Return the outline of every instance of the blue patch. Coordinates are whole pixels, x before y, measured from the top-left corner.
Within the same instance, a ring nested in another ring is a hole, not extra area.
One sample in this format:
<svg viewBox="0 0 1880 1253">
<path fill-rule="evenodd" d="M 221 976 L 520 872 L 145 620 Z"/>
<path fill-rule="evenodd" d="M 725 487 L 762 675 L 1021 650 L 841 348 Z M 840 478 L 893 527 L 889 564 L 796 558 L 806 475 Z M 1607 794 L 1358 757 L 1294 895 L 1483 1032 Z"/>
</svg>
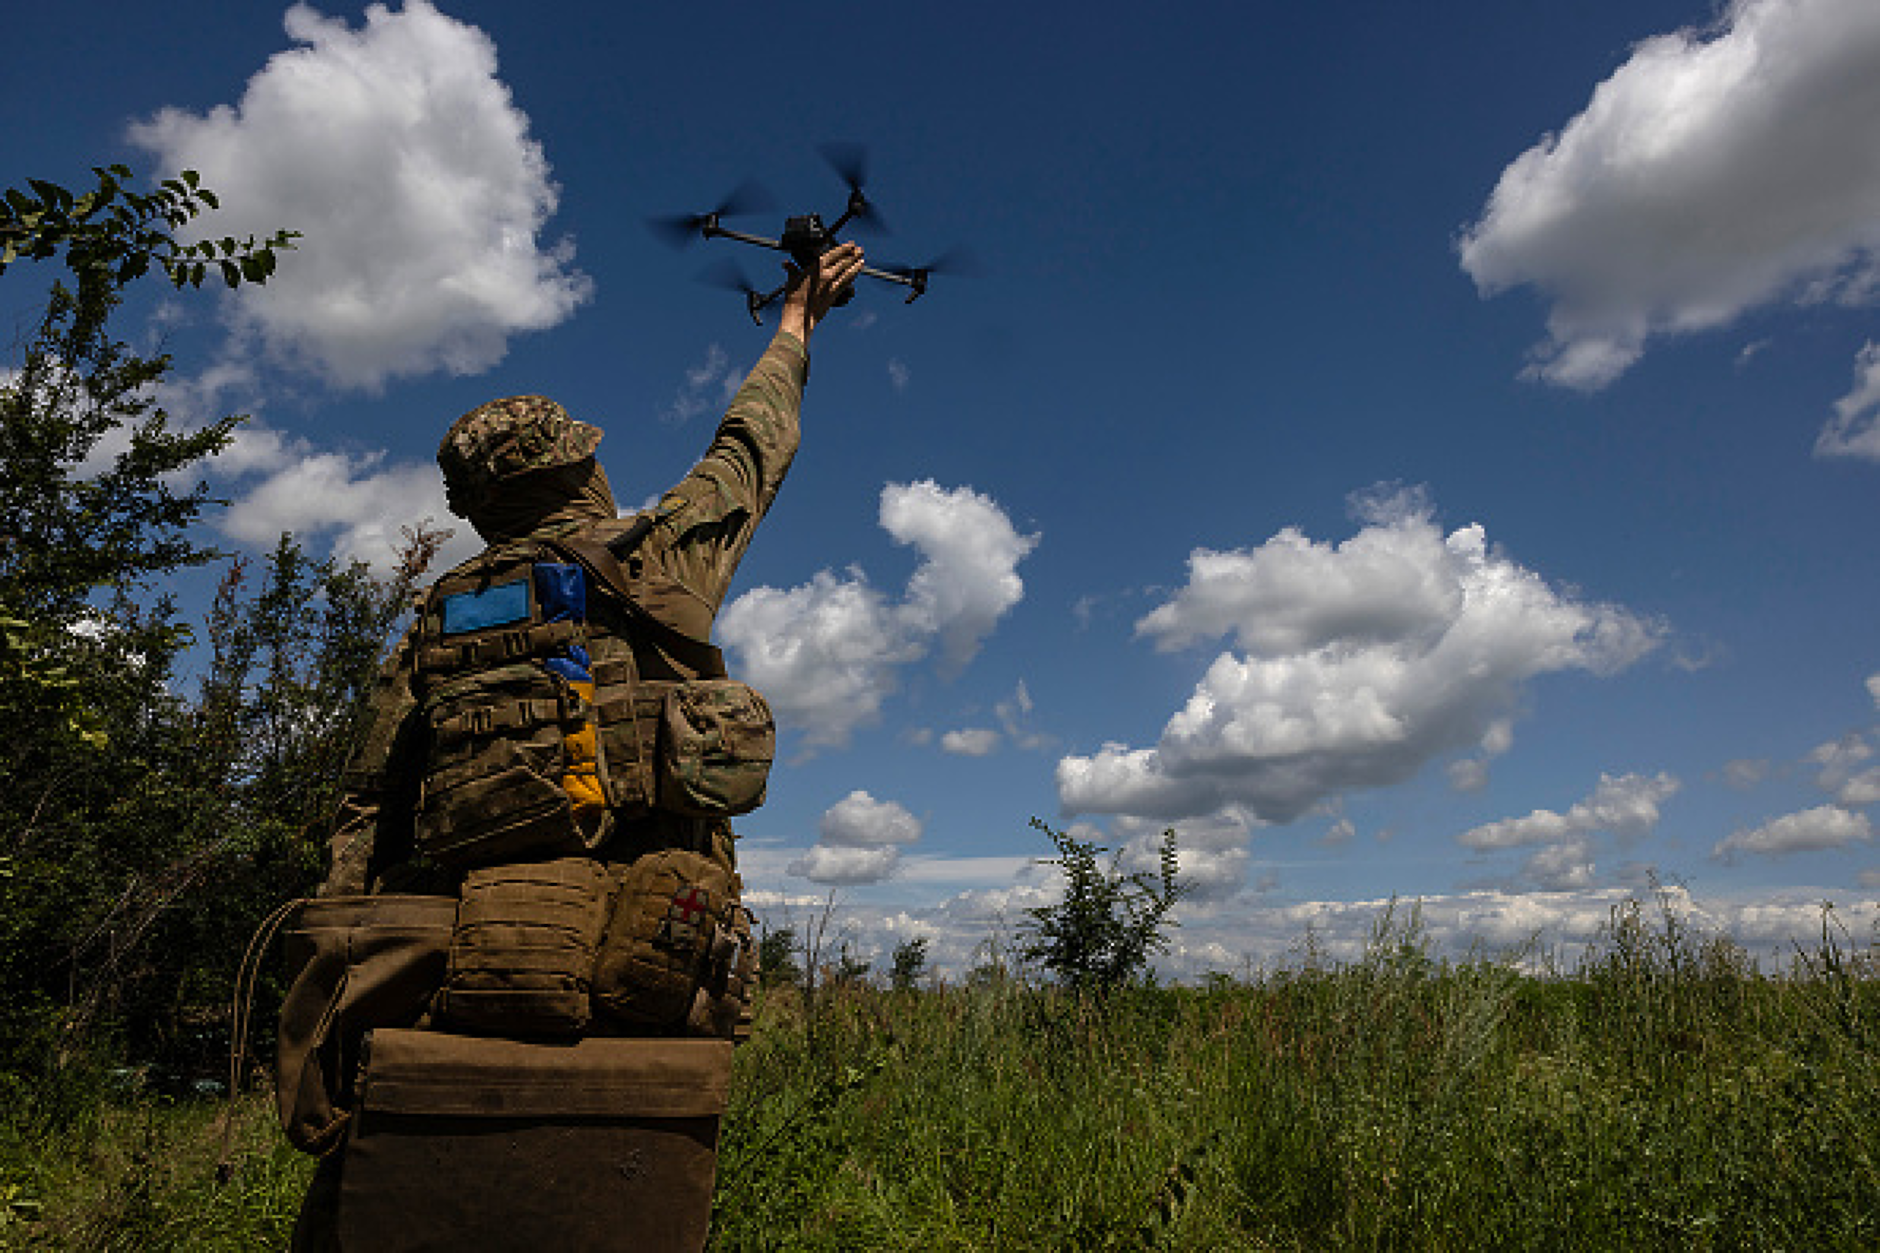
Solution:
<svg viewBox="0 0 1880 1253">
<path fill-rule="evenodd" d="M 591 682 L 590 661 L 587 651 L 579 645 L 569 645 L 565 650 L 565 656 L 551 657 L 543 663 L 550 671 L 571 682 Z"/>
<path fill-rule="evenodd" d="M 581 566 L 544 562 L 533 565 L 536 594 L 541 613 L 541 620 L 545 622 L 572 621 L 585 621 L 585 579 Z"/>
<path fill-rule="evenodd" d="M 445 636 L 469 633 L 529 620 L 530 616 L 529 584 L 521 579 L 479 590 L 446 596 L 442 608 L 442 631 Z"/>
</svg>

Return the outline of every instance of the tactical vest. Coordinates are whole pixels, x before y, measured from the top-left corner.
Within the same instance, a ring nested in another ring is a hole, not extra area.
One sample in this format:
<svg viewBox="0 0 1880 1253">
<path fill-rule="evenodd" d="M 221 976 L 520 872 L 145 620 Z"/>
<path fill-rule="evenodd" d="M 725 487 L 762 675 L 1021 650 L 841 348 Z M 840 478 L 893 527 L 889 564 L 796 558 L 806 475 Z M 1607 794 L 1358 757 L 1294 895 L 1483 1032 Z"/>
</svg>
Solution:
<svg viewBox="0 0 1880 1253">
<path fill-rule="evenodd" d="M 630 572 L 620 559 L 648 530 L 644 519 L 622 534 L 607 524 L 565 536 L 529 538 L 493 548 L 439 578 L 422 605 L 413 674 L 426 746 L 415 834 L 420 851 L 442 864 L 465 869 L 525 859 L 590 854 L 603 849 L 614 826 L 658 811 L 691 818 L 725 818 L 748 812 L 762 803 L 776 740 L 771 712 L 760 693 L 726 676 L 721 653 L 706 641 L 711 611 L 679 587 Z"/>
</svg>

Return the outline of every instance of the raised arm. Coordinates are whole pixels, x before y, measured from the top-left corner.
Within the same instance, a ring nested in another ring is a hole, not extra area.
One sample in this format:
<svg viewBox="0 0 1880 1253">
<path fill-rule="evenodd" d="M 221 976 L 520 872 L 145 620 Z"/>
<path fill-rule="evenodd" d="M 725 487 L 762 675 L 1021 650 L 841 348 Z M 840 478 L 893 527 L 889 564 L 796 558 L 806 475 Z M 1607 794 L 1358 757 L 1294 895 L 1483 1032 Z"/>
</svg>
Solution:
<svg viewBox="0 0 1880 1253">
<path fill-rule="evenodd" d="M 645 558 L 716 612 L 756 526 L 776 496 L 799 443 L 801 398 L 808 371 L 808 339 L 829 310 L 846 302 L 863 263 L 862 250 L 854 244 L 842 244 L 828 252 L 808 272 L 790 266 L 791 280 L 773 341 L 738 391 L 702 460 L 658 503 L 653 541 L 644 546 Z"/>
</svg>

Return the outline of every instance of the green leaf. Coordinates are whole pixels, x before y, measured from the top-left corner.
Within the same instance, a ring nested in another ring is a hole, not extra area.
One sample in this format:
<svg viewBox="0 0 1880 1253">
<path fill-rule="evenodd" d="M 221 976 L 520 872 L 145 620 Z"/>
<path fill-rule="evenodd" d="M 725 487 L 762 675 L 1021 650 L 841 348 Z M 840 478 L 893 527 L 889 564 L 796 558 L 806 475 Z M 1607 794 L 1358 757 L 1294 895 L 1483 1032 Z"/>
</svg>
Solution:
<svg viewBox="0 0 1880 1253">
<path fill-rule="evenodd" d="M 241 271 L 235 262 L 228 260 L 221 260 L 219 264 L 224 280 L 228 287 L 232 289 L 238 286 L 241 280 Z"/>
<path fill-rule="evenodd" d="M 72 203 L 72 195 L 62 187 L 42 180 L 29 178 L 28 184 L 44 203 L 50 206 L 66 207 Z"/>
</svg>

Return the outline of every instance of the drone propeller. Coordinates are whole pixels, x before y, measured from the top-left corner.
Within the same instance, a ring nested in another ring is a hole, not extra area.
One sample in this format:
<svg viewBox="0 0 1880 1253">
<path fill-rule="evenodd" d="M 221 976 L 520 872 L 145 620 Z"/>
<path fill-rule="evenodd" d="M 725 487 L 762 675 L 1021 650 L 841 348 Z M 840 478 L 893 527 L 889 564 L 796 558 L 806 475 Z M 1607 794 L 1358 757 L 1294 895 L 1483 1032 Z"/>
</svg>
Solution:
<svg viewBox="0 0 1880 1253">
<path fill-rule="evenodd" d="M 910 290 L 906 303 L 911 303 L 925 293 L 929 277 L 935 274 L 947 274 L 962 275 L 976 272 L 977 266 L 973 257 L 963 249 L 956 247 L 921 265 L 887 265 L 882 267 L 882 273 L 907 286 Z"/>
<path fill-rule="evenodd" d="M 977 264 L 975 259 L 966 249 L 955 247 L 921 265 L 908 265 L 892 264 L 881 267 L 888 272 L 906 277 L 936 274 L 968 275 L 977 272 Z"/>
<path fill-rule="evenodd" d="M 715 208 L 703 213 L 661 216 L 648 219 L 648 226 L 674 248 L 682 248 L 705 235 L 707 228 L 715 226 L 720 218 L 741 216 L 769 210 L 774 206 L 774 200 L 761 185 L 750 179 L 735 187 Z"/>
<path fill-rule="evenodd" d="M 849 188 L 849 198 L 840 222 L 869 229 L 880 234 L 889 233 L 889 227 L 877 208 L 867 199 L 864 189 L 868 164 L 868 152 L 862 144 L 850 142 L 834 142 L 819 145 L 818 152 Z"/>
<path fill-rule="evenodd" d="M 770 293 L 759 292 L 741 266 L 727 258 L 722 258 L 697 273 L 697 280 L 707 285 L 737 292 L 744 295 L 747 309 L 754 323 L 762 324 L 761 311 L 784 292 L 783 286 Z"/>
</svg>

